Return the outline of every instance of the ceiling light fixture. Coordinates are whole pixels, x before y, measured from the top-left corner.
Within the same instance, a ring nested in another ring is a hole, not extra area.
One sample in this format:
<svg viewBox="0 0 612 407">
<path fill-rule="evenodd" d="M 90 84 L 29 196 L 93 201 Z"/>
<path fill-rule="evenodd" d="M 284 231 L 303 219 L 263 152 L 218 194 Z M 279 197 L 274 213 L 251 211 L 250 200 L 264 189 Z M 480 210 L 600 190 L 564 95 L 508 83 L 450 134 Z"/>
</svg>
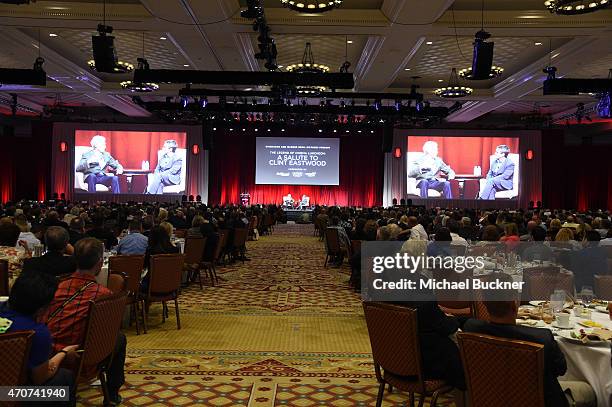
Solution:
<svg viewBox="0 0 612 407">
<path fill-rule="evenodd" d="M 312 51 L 311 42 L 306 43 L 306 44 L 303 56 L 301 63 L 289 65 L 286 69 L 290 72 L 303 73 L 325 73 L 329 72 L 330 68 L 325 65 L 315 63 Z"/>
<path fill-rule="evenodd" d="M 58 35 L 54 33 L 49 33 L 49 37 L 57 37 Z"/>
<path fill-rule="evenodd" d="M 593 12 L 609 7 L 610 1 L 608 0 L 546 0 L 544 3 L 545 7 L 552 13 L 564 15 L 573 15 L 584 14 Z"/>
<path fill-rule="evenodd" d="M 462 86 L 460 85 L 459 80 L 456 69 L 452 68 L 451 74 L 448 83 L 446 87 L 438 88 L 433 92 L 438 96 L 444 98 L 459 98 L 468 96 L 473 93 L 473 89 L 468 87 Z"/>
<path fill-rule="evenodd" d="M 343 0 L 281 0 L 281 3 L 286 7 L 292 10 L 302 13 L 321 13 L 329 11 L 342 5 Z"/>
<path fill-rule="evenodd" d="M 120 86 L 124 89 L 129 90 L 133 92 L 150 92 L 155 91 L 159 89 L 159 85 L 157 83 L 149 82 L 140 82 L 127 80 L 120 83 Z M 138 70 L 149 70 L 150 68 L 148 61 L 145 58 L 145 34 L 143 31 L 142 38 L 142 58 L 137 58 L 138 64 Z"/>
</svg>

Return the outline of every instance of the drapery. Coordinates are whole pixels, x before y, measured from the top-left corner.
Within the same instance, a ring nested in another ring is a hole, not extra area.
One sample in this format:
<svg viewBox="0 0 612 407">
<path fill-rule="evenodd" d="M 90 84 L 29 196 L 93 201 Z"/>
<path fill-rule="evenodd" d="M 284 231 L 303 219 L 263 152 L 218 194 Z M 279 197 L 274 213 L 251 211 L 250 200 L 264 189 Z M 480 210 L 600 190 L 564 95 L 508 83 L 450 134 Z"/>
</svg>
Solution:
<svg viewBox="0 0 612 407">
<path fill-rule="evenodd" d="M 383 162 L 380 134 L 366 134 L 336 135 L 332 133 L 326 137 L 340 137 L 340 157 L 339 176 L 340 182 L 338 186 L 255 185 L 255 140 L 258 135 L 265 136 L 318 137 L 320 134 L 311 129 L 293 129 L 285 133 L 259 133 L 250 128 L 245 131 L 219 131 L 213 133 L 210 160 L 209 199 L 210 203 L 217 204 L 240 203 L 240 193 L 250 193 L 252 203 L 266 204 L 271 203 L 281 204 L 283 196 L 289 193 L 296 199 L 300 199 L 303 195 L 309 196 L 311 204 L 371 207 L 382 204 Z"/>
</svg>

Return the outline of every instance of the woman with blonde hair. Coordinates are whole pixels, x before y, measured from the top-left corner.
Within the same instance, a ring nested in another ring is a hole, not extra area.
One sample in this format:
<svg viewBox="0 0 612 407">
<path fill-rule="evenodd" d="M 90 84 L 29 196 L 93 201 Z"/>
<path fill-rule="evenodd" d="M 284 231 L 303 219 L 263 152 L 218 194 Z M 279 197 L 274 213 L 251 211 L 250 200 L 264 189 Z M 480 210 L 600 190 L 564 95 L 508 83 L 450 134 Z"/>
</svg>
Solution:
<svg viewBox="0 0 612 407">
<path fill-rule="evenodd" d="M 557 233 L 554 239 L 554 246 L 556 247 L 569 248 L 573 250 L 581 250 L 581 244 L 574 239 L 574 232 L 569 228 L 561 228 Z"/>
</svg>

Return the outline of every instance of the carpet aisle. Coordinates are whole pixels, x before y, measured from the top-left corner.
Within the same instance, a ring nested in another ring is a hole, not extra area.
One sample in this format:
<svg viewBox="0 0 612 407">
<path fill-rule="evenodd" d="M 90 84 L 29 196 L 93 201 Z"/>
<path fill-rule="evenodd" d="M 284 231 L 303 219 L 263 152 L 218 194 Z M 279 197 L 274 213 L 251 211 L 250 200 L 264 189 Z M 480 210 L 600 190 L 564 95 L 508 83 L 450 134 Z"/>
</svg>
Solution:
<svg viewBox="0 0 612 407">
<path fill-rule="evenodd" d="M 169 320 L 161 324 L 161 307 L 152 306 L 148 334 L 136 336 L 134 326 L 125 330 L 128 339 L 128 355 L 126 361 L 126 385 L 121 391 L 125 406 L 147 405 L 166 406 L 245 406 L 260 407 L 283 406 L 375 406 L 377 386 L 373 371 L 370 346 L 359 296 L 347 287 L 349 268 L 324 268 L 325 245 L 313 236 L 313 225 L 277 225 L 273 234 L 247 244 L 249 261 L 218 268 L 220 284 L 215 287 L 205 286 L 203 290 L 193 284 L 180 296 L 181 330 L 177 331 L 172 308 Z M 79 405 L 86 406 L 102 405 L 99 387 L 81 389 Z M 385 396 L 384 406 L 401 406 L 407 399 L 407 395 L 395 392 Z M 452 405 L 443 399 L 438 405 Z"/>
</svg>

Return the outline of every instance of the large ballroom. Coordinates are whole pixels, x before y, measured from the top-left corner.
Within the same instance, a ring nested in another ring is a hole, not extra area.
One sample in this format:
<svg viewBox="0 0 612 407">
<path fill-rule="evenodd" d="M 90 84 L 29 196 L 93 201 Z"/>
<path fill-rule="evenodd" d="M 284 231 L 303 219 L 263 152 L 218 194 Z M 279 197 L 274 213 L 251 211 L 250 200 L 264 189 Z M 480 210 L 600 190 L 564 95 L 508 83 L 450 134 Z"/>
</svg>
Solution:
<svg viewBox="0 0 612 407">
<path fill-rule="evenodd" d="M 612 6 L 605 0 L 0 0 L 0 406 L 320 406 L 343 407 L 395 406 L 488 407 L 612 407 Z"/>
</svg>

